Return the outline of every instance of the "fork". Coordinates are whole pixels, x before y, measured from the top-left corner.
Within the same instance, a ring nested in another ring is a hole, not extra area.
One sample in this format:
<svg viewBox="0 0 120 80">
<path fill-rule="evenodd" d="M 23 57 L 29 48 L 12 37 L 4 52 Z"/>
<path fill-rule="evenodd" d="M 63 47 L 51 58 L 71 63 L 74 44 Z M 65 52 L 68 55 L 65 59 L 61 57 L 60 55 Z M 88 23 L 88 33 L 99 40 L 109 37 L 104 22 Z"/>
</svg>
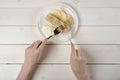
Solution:
<svg viewBox="0 0 120 80">
<path fill-rule="evenodd" d="M 62 32 L 63 29 L 64 31 L 64 28 L 61 24 L 59 27 L 55 28 L 55 29 L 53 32 L 55 33 L 47 38 L 49 39 L 54 36 L 57 35 Z"/>
</svg>

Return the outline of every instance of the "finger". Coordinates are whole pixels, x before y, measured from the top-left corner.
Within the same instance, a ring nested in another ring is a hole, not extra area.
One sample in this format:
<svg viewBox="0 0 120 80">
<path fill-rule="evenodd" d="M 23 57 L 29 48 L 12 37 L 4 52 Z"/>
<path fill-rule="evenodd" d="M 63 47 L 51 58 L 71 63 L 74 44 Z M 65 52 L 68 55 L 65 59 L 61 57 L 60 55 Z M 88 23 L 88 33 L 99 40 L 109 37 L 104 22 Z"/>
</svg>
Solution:
<svg viewBox="0 0 120 80">
<path fill-rule="evenodd" d="M 76 53 L 79 58 L 80 56 L 81 61 L 83 59 L 80 52 L 77 50 L 76 49 Z"/>
<path fill-rule="evenodd" d="M 45 47 L 46 44 L 48 40 L 47 38 L 45 39 L 44 40 L 38 48 L 39 50 L 42 46 L 42 48 Z"/>
<path fill-rule="evenodd" d="M 45 46 L 46 42 L 47 44 L 48 39 L 46 39 L 48 38 L 44 39 L 41 45 L 41 46 Z"/>
<path fill-rule="evenodd" d="M 25 49 L 30 49 L 32 47 L 29 46 Z"/>
<path fill-rule="evenodd" d="M 76 52 L 76 51 L 74 46 L 71 42 L 71 60 L 74 56 L 75 58 Z"/>
<path fill-rule="evenodd" d="M 36 49 L 37 49 L 38 46 L 42 41 L 39 40 L 35 42 L 33 48 Z"/>
<path fill-rule="evenodd" d="M 82 58 L 81 54 L 80 50 L 79 52 L 78 50 L 78 56 L 81 56 Z"/>
<path fill-rule="evenodd" d="M 34 41 L 31 45 L 31 48 L 34 46 L 35 42 Z"/>
<path fill-rule="evenodd" d="M 82 56 L 83 61 L 87 62 L 87 60 L 83 54 L 82 52 L 81 54 L 81 58 Z"/>
<path fill-rule="evenodd" d="M 42 43 L 42 41 L 38 44 L 37 48 L 39 48 L 39 47 Z"/>
<path fill-rule="evenodd" d="M 71 51 L 74 52 L 76 51 L 73 43 L 71 41 Z"/>
<path fill-rule="evenodd" d="M 79 57 L 82 61 L 83 59 L 83 57 L 82 57 L 80 52 L 77 50 L 76 51 L 76 56 Z"/>
<path fill-rule="evenodd" d="M 77 48 L 76 50 L 76 53 L 75 53 L 77 57 L 79 55 L 78 52 Z"/>
</svg>

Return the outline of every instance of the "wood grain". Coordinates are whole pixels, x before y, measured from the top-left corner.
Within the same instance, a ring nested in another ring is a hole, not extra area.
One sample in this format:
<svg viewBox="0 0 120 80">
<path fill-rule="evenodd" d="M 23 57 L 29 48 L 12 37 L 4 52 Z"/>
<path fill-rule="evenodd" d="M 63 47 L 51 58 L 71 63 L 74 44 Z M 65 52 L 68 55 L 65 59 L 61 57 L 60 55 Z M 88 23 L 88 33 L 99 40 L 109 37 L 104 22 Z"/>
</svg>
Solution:
<svg viewBox="0 0 120 80">
<path fill-rule="evenodd" d="M 34 80 L 57 80 L 55 79 L 60 80 L 76 80 L 76 79 L 71 70 L 70 65 L 40 65 L 40 66 L 36 73 L 34 77 Z M 89 65 L 88 68 L 89 66 L 88 70 L 90 74 L 91 78 L 91 80 L 119 80 L 120 78 L 119 73 L 120 75 L 120 66 L 118 65 L 112 66 L 114 65 L 100 65 L 102 66 L 96 65 Z M 21 65 L 1 65 L 0 68 L 0 74 L 1 72 L 0 79 L 3 80 L 15 80 L 18 73 L 20 69 Z"/>
<path fill-rule="evenodd" d="M 120 46 L 114 45 L 75 45 L 76 48 L 83 52 L 87 59 L 88 63 L 95 63 L 110 64 L 108 63 L 113 64 L 120 64 L 120 57 L 119 59 L 120 53 Z M 70 57 L 71 49 L 70 45 L 48 45 L 46 46 L 48 47 L 44 48 L 48 50 L 43 52 L 46 54 L 42 56 L 44 56 L 44 61 L 41 63 L 53 63 L 57 64 L 66 63 L 70 63 L 69 60 L 70 62 Z M 29 45 L 0 45 L 0 63 L 22 63 L 24 62 L 25 50 Z"/>
<path fill-rule="evenodd" d="M 120 7 L 120 1 L 118 0 L 66 0 L 68 1 L 64 0 L 53 0 L 49 1 L 45 0 L 44 1 L 36 0 L 0 0 L 0 8 L 34 8 L 45 7 L 47 5 L 52 4 L 56 2 L 64 2 L 72 5 L 79 8 L 80 7 L 89 7 L 87 8 L 92 7 L 96 7 L 94 8 L 99 7 L 105 7 L 112 8 L 116 8 Z"/>
<path fill-rule="evenodd" d="M 113 25 L 117 26 L 120 25 L 120 9 L 118 8 L 81 8 L 77 7 L 76 10 L 79 15 L 78 18 L 79 16 L 79 25 L 112 25 L 115 26 Z M 37 25 L 37 23 L 40 11 L 41 11 L 41 8 L 30 9 L 22 8 L 5 9 L 3 8 L 4 9 L 0 9 L 0 25 Z"/>
<path fill-rule="evenodd" d="M 15 80 L 20 70 L 21 66 L 24 61 L 25 49 L 26 47 L 30 46 L 31 43 L 39 39 L 43 40 L 44 38 L 40 33 L 37 27 L 37 17 L 39 17 L 40 10 L 47 6 L 56 2 L 64 2 L 70 5 L 75 9 L 79 16 L 78 15 L 79 21 L 79 28 L 77 34 L 73 37 L 72 41 L 75 45 L 76 48 L 83 52 L 86 57 L 88 61 L 88 65 L 87 67 L 88 71 L 90 74 L 91 80 L 120 80 L 120 57 L 119 59 L 120 53 L 120 1 L 118 0 L 49 0 L 51 1 L 45 0 L 0 0 L 0 80 Z M 48 50 L 43 53 L 49 53 L 43 56 L 46 58 L 44 60 L 38 69 L 34 77 L 34 80 L 76 80 L 76 79 L 72 72 L 69 64 L 70 58 L 70 52 L 71 52 L 69 40 L 68 42 L 60 43 L 51 43 L 51 41 L 49 41 L 49 43 L 45 49 L 47 49 Z"/>
<path fill-rule="evenodd" d="M 79 27 L 77 34 L 74 36 L 72 42 L 73 40 L 74 44 L 120 44 L 120 38 L 118 34 L 120 34 L 120 27 L 99 27 L 101 26 L 97 27 L 83 27 L 85 26 L 81 27 L 83 26 Z M 11 27 L 7 26 L 9 27 L 5 26 L 7 27 L 0 27 L 0 44 L 30 44 L 34 41 L 41 39 L 42 41 L 44 38 L 40 33 L 37 27 L 31 27 L 25 26 L 27 27 L 23 26 L 25 27 L 21 26 L 22 27 L 18 26 L 20 27 Z M 69 40 L 68 42 L 60 43 L 55 43 L 58 44 L 69 44 Z"/>
</svg>

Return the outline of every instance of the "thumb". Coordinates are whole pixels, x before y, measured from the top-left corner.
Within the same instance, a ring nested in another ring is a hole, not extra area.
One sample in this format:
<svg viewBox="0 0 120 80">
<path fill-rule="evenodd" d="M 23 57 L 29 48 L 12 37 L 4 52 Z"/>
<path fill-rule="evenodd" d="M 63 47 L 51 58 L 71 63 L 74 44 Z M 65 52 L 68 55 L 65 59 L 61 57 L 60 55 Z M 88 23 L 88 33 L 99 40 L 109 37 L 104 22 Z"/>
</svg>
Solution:
<svg viewBox="0 0 120 80">
<path fill-rule="evenodd" d="M 48 40 L 47 38 L 45 39 L 44 39 L 40 46 L 38 48 L 40 51 L 42 47 L 43 48 L 44 48 Z"/>
<path fill-rule="evenodd" d="M 48 41 L 47 37 L 46 39 L 44 39 L 41 45 L 42 46 L 44 47 L 45 45 Z"/>
</svg>

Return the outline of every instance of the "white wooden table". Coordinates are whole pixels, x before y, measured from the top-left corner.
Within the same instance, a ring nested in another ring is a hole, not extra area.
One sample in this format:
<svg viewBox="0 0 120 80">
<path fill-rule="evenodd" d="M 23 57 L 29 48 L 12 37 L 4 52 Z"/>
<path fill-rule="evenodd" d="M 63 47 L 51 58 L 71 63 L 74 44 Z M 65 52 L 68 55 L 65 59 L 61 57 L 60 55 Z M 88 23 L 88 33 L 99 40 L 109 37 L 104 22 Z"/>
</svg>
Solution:
<svg viewBox="0 0 120 80">
<path fill-rule="evenodd" d="M 77 48 L 83 50 L 86 57 L 87 57 L 88 61 L 88 70 L 90 74 L 91 78 L 91 80 L 120 80 L 120 0 L 0 0 L 0 80 L 15 80 L 20 70 L 22 64 L 24 60 L 24 52 L 26 47 L 30 45 L 33 41 L 40 39 L 43 40 L 43 39 L 39 32 L 37 27 L 36 26 L 36 16 L 41 9 L 49 4 L 56 2 L 65 2 L 73 6 L 79 14 L 79 18 L 80 20 L 79 25 L 79 29 L 77 34 L 72 40 Z M 49 53 L 47 57 L 44 61 L 40 66 L 35 75 L 34 80 L 76 80 L 71 70 L 69 63 L 70 50 L 70 46 L 69 42 L 65 42 L 67 43 L 56 44 L 47 46 L 51 47 L 48 51 Z"/>
</svg>

